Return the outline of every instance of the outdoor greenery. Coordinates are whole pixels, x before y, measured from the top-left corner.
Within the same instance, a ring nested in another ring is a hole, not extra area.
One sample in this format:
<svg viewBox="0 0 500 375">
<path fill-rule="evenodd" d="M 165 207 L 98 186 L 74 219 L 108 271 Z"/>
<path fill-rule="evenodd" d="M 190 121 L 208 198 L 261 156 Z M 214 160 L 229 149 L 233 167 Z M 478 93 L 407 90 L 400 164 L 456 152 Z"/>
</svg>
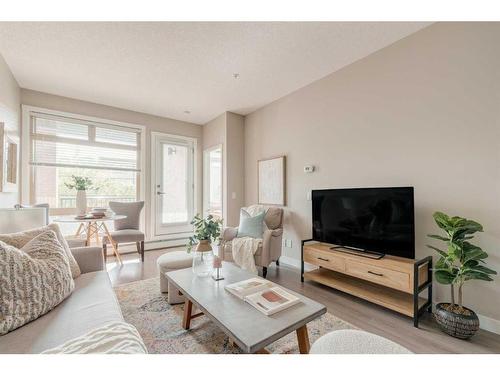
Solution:
<svg viewBox="0 0 500 375">
<path fill-rule="evenodd" d="M 194 234 L 189 239 L 187 246 L 188 252 L 190 252 L 195 244 L 202 240 L 208 240 L 212 242 L 219 241 L 221 232 L 223 220 L 214 218 L 211 214 L 204 218 L 198 213 L 193 219 L 190 224 L 194 225 Z"/>
<path fill-rule="evenodd" d="M 72 190 L 74 189 L 78 191 L 86 191 L 92 189 L 96 190 L 99 188 L 93 187 L 93 183 L 91 179 L 87 177 L 82 177 L 73 175 L 71 176 L 72 182 L 66 182 L 65 185 L 68 189 Z"/>
<path fill-rule="evenodd" d="M 93 182 L 93 186 L 99 186 L 99 195 L 115 197 L 130 197 L 135 199 L 136 195 L 136 172 L 120 171 L 114 171 L 93 169 L 73 168 L 58 168 L 58 194 L 61 196 L 71 195 L 71 189 L 67 186 L 74 184 L 73 175 L 89 178 Z"/>
<path fill-rule="evenodd" d="M 450 285 L 451 289 L 451 303 L 449 306 L 449 310 L 462 314 L 468 312 L 463 307 L 463 286 L 466 281 L 476 279 L 476 280 L 493 281 L 492 275 L 496 275 L 498 273 L 484 265 L 488 254 L 479 247 L 468 241 L 474 238 L 473 234 L 484 231 L 482 225 L 475 221 L 456 216 L 451 217 L 441 212 L 434 212 L 433 217 L 437 225 L 445 232 L 444 236 L 432 234 L 427 235 L 431 238 L 445 242 L 447 248 L 446 251 L 442 250 L 430 245 L 428 247 L 438 252 L 440 257 L 435 266 L 434 271 L 436 279 L 440 284 Z M 458 285 L 458 307 L 455 302 L 455 286 Z"/>
</svg>

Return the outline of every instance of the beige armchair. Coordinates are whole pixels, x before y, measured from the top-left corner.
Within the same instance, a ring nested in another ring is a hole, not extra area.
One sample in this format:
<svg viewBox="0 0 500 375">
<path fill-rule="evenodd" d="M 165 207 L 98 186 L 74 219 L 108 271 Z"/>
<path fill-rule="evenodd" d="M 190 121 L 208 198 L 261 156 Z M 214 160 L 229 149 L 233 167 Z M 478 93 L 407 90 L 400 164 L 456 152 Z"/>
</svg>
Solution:
<svg viewBox="0 0 500 375">
<path fill-rule="evenodd" d="M 262 244 L 255 254 L 255 265 L 263 267 L 263 277 L 265 278 L 267 274 L 267 268 L 272 262 L 276 262 L 276 265 L 279 266 L 279 257 L 281 256 L 282 246 L 283 224 L 283 209 L 278 207 L 269 207 L 267 210 L 264 221 L 266 227 L 264 231 Z M 225 261 L 233 262 L 232 251 L 232 241 L 237 235 L 238 231 L 238 227 L 228 227 L 224 229 L 220 248 L 222 253 L 218 255 Z"/>
</svg>

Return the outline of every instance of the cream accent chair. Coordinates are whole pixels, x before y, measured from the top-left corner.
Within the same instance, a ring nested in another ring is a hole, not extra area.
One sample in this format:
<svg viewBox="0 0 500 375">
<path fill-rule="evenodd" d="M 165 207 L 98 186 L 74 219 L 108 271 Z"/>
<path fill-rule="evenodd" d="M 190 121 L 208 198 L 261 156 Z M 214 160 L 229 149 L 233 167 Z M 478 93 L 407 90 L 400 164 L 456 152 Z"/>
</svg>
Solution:
<svg viewBox="0 0 500 375">
<path fill-rule="evenodd" d="M 117 249 L 119 244 L 126 243 L 135 243 L 142 262 L 144 262 L 144 246 L 145 234 L 140 229 L 140 214 L 144 206 L 144 201 L 140 201 L 136 202 L 109 202 L 110 209 L 117 215 L 126 215 L 125 219 L 114 220 L 114 230 L 110 234 Z M 107 249 L 107 245 L 109 242 L 109 238 L 105 233 L 102 237 L 104 259 L 106 259 Z"/>
<path fill-rule="evenodd" d="M 276 265 L 279 266 L 279 257 L 281 256 L 282 248 L 283 222 L 283 209 L 279 207 L 254 205 L 247 208 L 251 209 L 259 207 L 267 210 L 264 220 L 266 228 L 263 233 L 263 240 L 261 245 L 255 254 L 255 262 L 256 266 L 263 267 L 263 277 L 267 277 L 267 268 L 272 262 L 276 262 Z M 232 255 L 232 240 L 237 237 L 238 227 L 228 227 L 224 229 L 220 248 L 222 250 L 220 255 L 223 260 L 226 261 L 234 262 Z"/>
</svg>

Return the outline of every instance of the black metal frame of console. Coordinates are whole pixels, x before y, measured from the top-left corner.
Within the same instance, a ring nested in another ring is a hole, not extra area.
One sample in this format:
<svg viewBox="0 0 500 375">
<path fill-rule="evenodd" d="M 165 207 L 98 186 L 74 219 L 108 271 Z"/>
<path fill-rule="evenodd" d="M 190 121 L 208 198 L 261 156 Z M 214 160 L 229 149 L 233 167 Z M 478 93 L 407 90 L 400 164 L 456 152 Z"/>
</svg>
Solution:
<svg viewBox="0 0 500 375">
<path fill-rule="evenodd" d="M 414 274 L 413 297 L 413 301 L 414 313 L 413 315 L 414 327 L 418 328 L 419 317 L 426 308 L 428 312 L 432 313 L 432 284 L 433 276 L 432 272 L 433 260 L 432 256 L 428 256 L 414 263 Z M 423 284 L 419 286 L 419 267 L 428 262 L 427 281 Z M 419 308 L 419 294 L 426 289 L 428 290 L 428 297 L 426 302 Z"/>
<path fill-rule="evenodd" d="M 432 272 L 433 260 L 432 256 L 428 256 L 414 263 L 414 274 L 413 281 L 414 279 L 413 292 L 413 305 L 414 309 L 413 318 L 414 327 L 418 328 L 419 318 L 423 311 L 427 309 L 428 312 L 432 312 L 432 286 L 433 276 Z M 427 281 L 423 284 L 419 286 L 420 283 L 419 278 L 419 267 L 427 263 L 428 263 L 428 268 Z M 304 282 L 304 244 L 314 240 L 310 239 L 301 241 L 301 282 Z M 427 300 L 419 309 L 419 294 L 427 288 L 428 296 Z"/>
</svg>

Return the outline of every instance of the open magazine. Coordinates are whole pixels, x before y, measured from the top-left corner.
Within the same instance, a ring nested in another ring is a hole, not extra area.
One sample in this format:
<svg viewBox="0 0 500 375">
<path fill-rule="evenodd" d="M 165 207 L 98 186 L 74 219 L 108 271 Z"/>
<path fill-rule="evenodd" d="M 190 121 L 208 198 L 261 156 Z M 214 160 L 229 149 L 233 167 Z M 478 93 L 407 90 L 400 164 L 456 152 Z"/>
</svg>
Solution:
<svg viewBox="0 0 500 375">
<path fill-rule="evenodd" d="M 261 278 L 253 278 L 225 286 L 225 289 L 239 298 L 245 301 L 266 315 L 271 315 L 288 308 L 298 303 L 300 299 L 273 283 Z"/>
</svg>

